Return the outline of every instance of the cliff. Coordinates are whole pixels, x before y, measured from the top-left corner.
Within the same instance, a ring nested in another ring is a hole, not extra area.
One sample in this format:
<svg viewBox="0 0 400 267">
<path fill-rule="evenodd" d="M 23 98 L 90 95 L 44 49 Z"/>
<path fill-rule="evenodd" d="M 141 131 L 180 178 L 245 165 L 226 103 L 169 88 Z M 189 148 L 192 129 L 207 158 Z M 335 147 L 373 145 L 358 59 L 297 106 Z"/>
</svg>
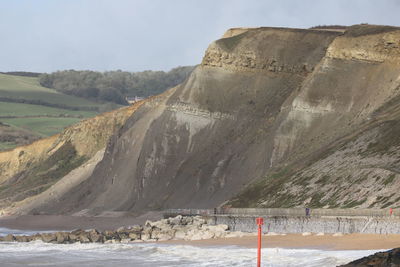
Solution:
<svg viewBox="0 0 400 267">
<path fill-rule="evenodd" d="M 87 214 L 99 214 L 108 210 L 140 212 L 144 210 L 167 208 L 209 208 L 227 204 L 239 207 L 376 207 L 398 206 L 400 195 L 396 192 L 400 182 L 399 167 L 400 162 L 398 133 L 400 78 L 400 29 L 386 26 L 356 25 L 341 31 L 317 29 L 260 28 L 250 29 L 234 29 L 227 32 L 223 38 L 212 43 L 207 50 L 202 62 L 184 83 L 144 103 L 133 113 L 120 130 L 113 134 L 106 148 L 104 156 L 88 178 L 61 195 L 56 201 L 45 202 L 35 207 L 35 212 L 60 213 L 74 213 L 82 211 Z"/>
<path fill-rule="evenodd" d="M 399 181 L 399 159 L 398 148 L 400 144 L 397 136 L 399 124 L 399 102 L 400 84 L 399 69 L 400 33 L 398 28 L 371 26 L 351 26 L 345 34 L 337 37 L 330 45 L 325 56 L 294 98 L 281 108 L 286 111 L 280 114 L 282 121 L 279 126 L 274 139 L 274 151 L 270 161 L 272 165 L 279 166 L 265 178 L 250 186 L 230 204 L 240 206 L 252 206 L 281 207 L 300 206 L 342 208 L 362 207 L 364 208 L 398 206 L 400 198 L 397 192 Z"/>
<path fill-rule="evenodd" d="M 140 102 L 132 106 L 109 112 L 81 122 L 65 129 L 62 133 L 37 141 L 29 145 L 18 147 L 13 150 L 4 152 L 0 152 L 0 207 L 7 210 L 21 201 L 28 202 L 33 201 L 30 197 L 35 196 L 45 191 L 61 179 L 71 171 L 80 166 L 85 166 L 87 161 L 96 155 L 97 152 L 103 150 L 110 136 L 121 128 L 125 121 L 142 103 Z M 98 161 L 102 158 L 102 154 L 95 157 Z"/>
</svg>

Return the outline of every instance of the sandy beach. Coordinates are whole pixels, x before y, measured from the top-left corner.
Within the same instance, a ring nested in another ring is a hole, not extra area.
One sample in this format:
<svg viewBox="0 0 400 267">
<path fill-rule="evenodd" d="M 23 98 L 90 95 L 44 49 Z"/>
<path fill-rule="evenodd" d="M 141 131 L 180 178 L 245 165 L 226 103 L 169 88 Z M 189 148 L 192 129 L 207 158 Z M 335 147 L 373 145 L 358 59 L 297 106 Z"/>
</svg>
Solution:
<svg viewBox="0 0 400 267">
<path fill-rule="evenodd" d="M 277 248 L 312 249 L 335 250 L 369 250 L 390 249 L 400 247 L 400 234 L 379 235 L 377 234 L 348 234 L 340 236 L 335 236 L 332 234 L 327 234 L 321 235 L 313 234 L 304 236 L 301 234 L 287 234 L 285 235 L 263 235 L 262 240 L 262 246 L 266 248 Z M 250 236 L 227 238 L 214 239 L 191 241 L 166 241 L 162 243 L 201 246 L 227 246 L 231 245 L 236 246 L 241 246 L 251 248 L 257 248 L 257 238 L 256 235 Z"/>
</svg>

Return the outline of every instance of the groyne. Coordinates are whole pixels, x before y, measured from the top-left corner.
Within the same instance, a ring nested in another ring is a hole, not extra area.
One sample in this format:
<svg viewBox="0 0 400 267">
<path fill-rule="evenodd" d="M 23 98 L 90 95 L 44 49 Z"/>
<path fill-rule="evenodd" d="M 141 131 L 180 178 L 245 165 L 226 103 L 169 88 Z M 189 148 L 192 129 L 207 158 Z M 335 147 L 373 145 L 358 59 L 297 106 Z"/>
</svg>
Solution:
<svg viewBox="0 0 400 267">
<path fill-rule="evenodd" d="M 29 242 L 39 240 L 48 243 L 66 244 L 77 243 L 124 243 L 150 241 L 185 240 L 197 240 L 228 237 L 240 237 L 244 235 L 243 233 L 230 231 L 227 225 L 209 225 L 205 219 L 199 216 L 178 216 L 172 218 L 164 219 L 157 221 L 148 221 L 143 225 L 135 225 L 127 227 L 121 227 L 116 230 L 111 230 L 99 231 L 95 229 L 87 230 L 78 229 L 70 232 L 65 232 L 39 233 L 32 235 L 27 235 L 9 234 L 5 236 L 0 236 L 0 242 Z"/>
<path fill-rule="evenodd" d="M 257 227 L 255 221 L 256 217 L 263 217 L 265 222 L 263 229 L 264 233 L 272 232 L 279 233 L 302 233 L 306 232 L 319 233 L 360 233 L 383 234 L 400 234 L 400 217 L 395 214 L 400 214 L 400 210 L 383 210 L 361 209 L 357 210 L 347 209 L 319 209 L 311 210 L 307 216 L 304 209 L 213 209 L 209 210 L 187 209 L 165 210 L 165 217 L 174 216 L 180 214 L 188 216 L 199 215 L 206 219 L 209 224 L 224 224 L 228 225 L 230 230 L 234 231 L 251 232 L 257 232 Z"/>
</svg>

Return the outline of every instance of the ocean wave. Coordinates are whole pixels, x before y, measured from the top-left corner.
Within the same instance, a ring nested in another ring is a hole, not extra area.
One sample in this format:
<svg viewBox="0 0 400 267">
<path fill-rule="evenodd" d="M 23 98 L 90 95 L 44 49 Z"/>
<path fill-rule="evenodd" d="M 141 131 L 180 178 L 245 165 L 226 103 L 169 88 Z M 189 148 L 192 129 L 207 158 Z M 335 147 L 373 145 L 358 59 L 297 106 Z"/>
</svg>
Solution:
<svg viewBox="0 0 400 267">
<path fill-rule="evenodd" d="M 222 266 L 254 266 L 256 262 L 256 250 L 235 246 L 218 246 L 200 247 L 184 245 L 175 245 L 154 243 L 102 244 L 95 243 L 83 244 L 78 243 L 70 244 L 52 244 L 37 241 L 26 243 L 0 243 L 0 258 L 1 266 L 79 266 L 110 266 L 114 265 L 123 266 L 203 266 L 211 267 Z M 335 266 L 346 263 L 358 258 L 375 253 L 376 251 L 367 250 L 347 251 L 331 251 L 304 249 L 264 248 L 262 252 L 263 256 L 262 261 L 264 266 Z"/>
</svg>

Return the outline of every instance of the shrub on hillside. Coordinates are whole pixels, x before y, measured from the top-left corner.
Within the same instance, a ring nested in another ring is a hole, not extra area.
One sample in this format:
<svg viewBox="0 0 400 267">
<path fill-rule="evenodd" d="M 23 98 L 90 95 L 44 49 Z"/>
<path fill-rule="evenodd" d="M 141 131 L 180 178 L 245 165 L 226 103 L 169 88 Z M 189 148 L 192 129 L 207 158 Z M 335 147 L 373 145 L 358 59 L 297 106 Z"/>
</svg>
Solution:
<svg viewBox="0 0 400 267">
<path fill-rule="evenodd" d="M 153 95 L 159 94 L 170 88 L 182 83 L 190 74 L 194 67 L 190 66 L 186 67 L 178 67 L 173 69 L 168 72 L 160 71 L 126 72 L 122 71 L 97 72 L 93 71 L 76 71 L 74 70 L 60 71 L 49 74 L 40 74 L 39 81 L 42 86 L 54 89 L 66 94 L 87 98 L 92 100 L 112 102 L 119 104 L 127 104 L 125 96 L 130 96 L 147 97 Z"/>
</svg>

